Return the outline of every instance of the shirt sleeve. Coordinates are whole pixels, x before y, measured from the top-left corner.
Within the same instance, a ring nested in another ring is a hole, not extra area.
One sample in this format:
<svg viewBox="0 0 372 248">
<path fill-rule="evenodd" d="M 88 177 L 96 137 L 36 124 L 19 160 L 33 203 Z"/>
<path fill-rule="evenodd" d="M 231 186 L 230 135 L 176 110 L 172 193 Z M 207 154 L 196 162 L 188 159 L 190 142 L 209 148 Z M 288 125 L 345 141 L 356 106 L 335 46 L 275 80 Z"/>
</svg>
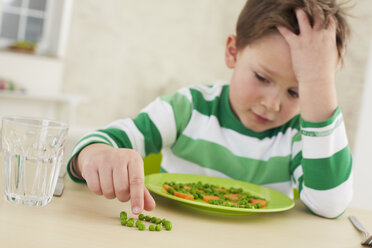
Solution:
<svg viewBox="0 0 372 248">
<path fill-rule="evenodd" d="M 301 128 L 300 131 L 293 139 L 292 152 L 292 163 L 291 167 L 292 173 L 292 179 L 299 193 L 300 198 L 310 211 L 317 215 L 328 218 L 335 218 L 341 215 L 349 204 L 352 198 L 353 193 L 352 188 L 352 156 L 349 147 L 343 119 L 341 111 L 338 107 L 331 118 L 322 122 L 310 122 L 300 119 Z"/>
<path fill-rule="evenodd" d="M 158 154 L 163 147 L 170 147 L 175 141 L 178 135 L 190 119 L 192 108 L 190 89 L 184 88 L 172 95 L 158 98 L 143 109 L 134 119 L 128 118 L 117 120 L 111 123 L 103 129 L 85 135 L 75 146 L 73 150 L 72 155 L 67 165 L 67 172 L 72 180 L 79 183 L 86 183 L 78 174 L 76 163 L 76 157 L 83 148 L 94 143 L 103 143 L 116 148 L 128 148 L 136 150 L 143 158 L 152 153 Z"/>
</svg>

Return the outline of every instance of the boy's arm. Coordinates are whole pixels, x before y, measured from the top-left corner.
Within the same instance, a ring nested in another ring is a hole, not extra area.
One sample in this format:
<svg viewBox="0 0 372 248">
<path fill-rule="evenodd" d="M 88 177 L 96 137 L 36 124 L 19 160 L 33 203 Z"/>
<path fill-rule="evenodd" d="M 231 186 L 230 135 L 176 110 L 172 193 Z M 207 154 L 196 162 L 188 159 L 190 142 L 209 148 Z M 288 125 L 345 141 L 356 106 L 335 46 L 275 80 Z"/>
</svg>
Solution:
<svg viewBox="0 0 372 248">
<path fill-rule="evenodd" d="M 144 157 L 151 153 L 159 153 L 162 147 L 169 147 L 175 142 L 178 132 L 184 128 L 190 117 L 192 112 L 190 91 L 184 89 L 170 97 L 159 98 L 150 104 L 133 120 L 128 118 L 116 121 L 112 123 L 104 129 L 92 133 L 82 138 L 75 147 L 67 168 L 70 177 L 75 181 L 83 183 L 87 183 L 89 189 L 93 192 L 99 195 L 103 195 L 109 199 L 116 198 L 121 201 L 125 202 L 131 200 L 132 211 L 135 215 L 141 213 L 143 209 L 150 211 L 155 207 L 155 203 L 152 197 L 144 185 L 144 174 L 142 157 Z"/>
<path fill-rule="evenodd" d="M 299 86 L 299 94 L 301 121 L 300 140 L 294 143 L 292 167 L 294 180 L 299 190 L 301 200 L 316 214 L 330 218 L 336 217 L 343 212 L 351 200 L 352 196 L 352 159 L 348 144 L 342 115 L 338 107 L 334 78 L 339 61 L 339 57 L 336 44 L 336 23 L 332 17 L 327 27 L 323 29 L 318 13 L 314 18 L 314 25 L 311 26 L 307 16 L 303 10 L 295 10 L 300 30 L 300 35 L 294 34 L 284 27 L 278 27 L 279 31 L 287 41 L 290 49 L 293 67 Z"/>
<path fill-rule="evenodd" d="M 191 115 L 192 107 L 192 98 L 189 89 L 184 88 L 172 95 L 165 97 L 158 98 L 147 106 L 134 120 L 129 118 L 118 120 L 110 124 L 104 129 L 93 132 L 85 136 L 76 144 L 71 157 L 68 163 L 67 170 L 70 177 L 76 182 L 85 183 L 85 180 L 82 178 L 78 164 L 78 156 L 83 149 L 91 144 L 102 143 L 115 148 L 124 148 L 135 149 L 143 158 L 151 153 L 159 153 L 162 147 L 169 147 L 174 143 L 179 132 L 183 130 Z"/>
<path fill-rule="evenodd" d="M 176 120 L 174 112 L 174 97 L 167 100 L 158 99 L 145 108 L 135 119 L 125 119 L 116 121 L 112 123 L 106 128 L 87 135 L 81 139 L 75 147 L 67 168 L 70 176 L 74 181 L 84 183 L 86 182 L 89 189 L 96 194 L 103 195 L 109 199 L 117 198 L 119 200 L 125 202 L 131 199 L 132 211 L 135 214 L 139 214 L 144 209 L 148 211 L 152 210 L 155 206 L 155 202 L 144 185 L 144 174 L 142 157 L 144 157 L 151 153 L 159 153 L 163 146 L 169 146 L 176 140 Z"/>
<path fill-rule="evenodd" d="M 119 130 L 111 128 L 99 130 L 88 134 L 78 141 L 74 148 L 71 156 L 67 164 L 67 170 L 68 174 L 73 181 L 79 183 L 87 183 L 84 179 L 81 174 L 81 169 L 78 163 L 78 159 L 80 154 L 86 147 L 97 144 L 103 144 L 113 148 L 119 148 L 120 145 L 122 149 L 123 148 L 132 148 L 132 145 L 126 133 L 123 133 Z"/>
<path fill-rule="evenodd" d="M 338 108 L 333 116 L 329 119 L 323 122 L 307 122 L 301 119 L 301 131 L 293 138 L 292 153 L 292 160 L 291 169 L 293 182 L 299 193 L 300 198 L 311 211 L 318 215 L 329 218 L 334 218 L 342 214 L 350 202 L 352 197 L 352 156 L 348 144 L 342 114 Z"/>
</svg>

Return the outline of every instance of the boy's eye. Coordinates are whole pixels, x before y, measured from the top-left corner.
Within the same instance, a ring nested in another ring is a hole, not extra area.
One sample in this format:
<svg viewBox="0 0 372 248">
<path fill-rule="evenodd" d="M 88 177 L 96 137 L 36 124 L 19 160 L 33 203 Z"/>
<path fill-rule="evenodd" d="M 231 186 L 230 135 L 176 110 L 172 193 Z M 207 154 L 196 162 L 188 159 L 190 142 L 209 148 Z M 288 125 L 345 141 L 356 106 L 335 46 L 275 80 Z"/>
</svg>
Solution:
<svg viewBox="0 0 372 248">
<path fill-rule="evenodd" d="M 290 96 L 297 98 L 299 97 L 299 95 L 297 91 L 290 89 L 289 88 L 288 92 Z"/>
<path fill-rule="evenodd" d="M 255 75 L 258 80 L 262 82 L 270 82 L 268 80 L 259 74 L 255 72 Z"/>
</svg>

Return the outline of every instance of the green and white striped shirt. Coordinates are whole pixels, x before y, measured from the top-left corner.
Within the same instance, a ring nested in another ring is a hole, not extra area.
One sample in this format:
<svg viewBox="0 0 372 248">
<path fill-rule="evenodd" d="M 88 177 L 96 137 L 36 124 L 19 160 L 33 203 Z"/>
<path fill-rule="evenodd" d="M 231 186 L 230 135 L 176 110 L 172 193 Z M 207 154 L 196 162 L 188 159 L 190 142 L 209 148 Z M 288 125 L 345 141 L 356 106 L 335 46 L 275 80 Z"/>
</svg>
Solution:
<svg viewBox="0 0 372 248">
<path fill-rule="evenodd" d="M 212 176 L 236 179 L 265 186 L 281 192 L 293 198 L 293 188 L 297 188 L 300 198 L 309 209 L 314 213 L 321 216 L 332 218 L 342 214 L 352 198 L 352 158 L 349 148 L 342 115 L 338 108 L 332 117 L 327 121 L 316 123 L 304 121 L 298 115 L 282 126 L 259 133 L 246 128 L 233 113 L 230 107 L 228 97 L 229 85 L 214 85 L 212 86 L 195 86 L 181 89 L 172 95 L 158 98 L 141 111 L 137 117 L 133 119 L 128 118 L 115 121 L 104 129 L 88 134 L 78 142 L 73 152 L 72 159 L 84 147 L 93 143 L 105 143 L 114 147 L 134 149 L 144 157 L 152 153 L 162 153 L 161 171 L 175 173 L 202 174 Z M 72 167 L 70 161 L 69 171 L 70 176 L 74 179 L 70 171 Z"/>
</svg>

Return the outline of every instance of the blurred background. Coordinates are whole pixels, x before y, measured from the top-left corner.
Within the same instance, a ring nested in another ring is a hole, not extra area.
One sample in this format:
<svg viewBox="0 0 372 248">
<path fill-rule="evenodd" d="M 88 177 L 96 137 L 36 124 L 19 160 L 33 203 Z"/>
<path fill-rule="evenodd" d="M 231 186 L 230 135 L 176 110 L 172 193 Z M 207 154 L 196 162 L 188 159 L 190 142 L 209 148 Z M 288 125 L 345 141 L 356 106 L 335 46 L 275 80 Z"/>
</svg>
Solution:
<svg viewBox="0 0 372 248">
<path fill-rule="evenodd" d="M 115 119 L 133 116 L 157 96 L 172 93 L 181 87 L 194 84 L 208 84 L 229 80 L 231 72 L 224 64 L 224 49 L 227 35 L 235 32 L 235 23 L 245 0 L 105 0 L 0 0 L 0 116 L 11 114 L 34 116 L 65 121 L 70 124 L 69 139 L 67 153 L 71 152 L 74 143 L 85 133 L 102 127 Z M 352 35 L 347 51 L 344 68 L 337 73 L 336 82 L 339 103 L 344 115 L 351 149 L 354 155 L 355 194 L 353 206 L 372 209 L 371 188 L 372 163 L 366 155 L 371 151 L 369 142 L 372 138 L 372 103 L 369 99 L 372 93 L 372 0 L 353 0 L 347 6 L 352 6 L 349 19 L 352 29 Z"/>
</svg>

